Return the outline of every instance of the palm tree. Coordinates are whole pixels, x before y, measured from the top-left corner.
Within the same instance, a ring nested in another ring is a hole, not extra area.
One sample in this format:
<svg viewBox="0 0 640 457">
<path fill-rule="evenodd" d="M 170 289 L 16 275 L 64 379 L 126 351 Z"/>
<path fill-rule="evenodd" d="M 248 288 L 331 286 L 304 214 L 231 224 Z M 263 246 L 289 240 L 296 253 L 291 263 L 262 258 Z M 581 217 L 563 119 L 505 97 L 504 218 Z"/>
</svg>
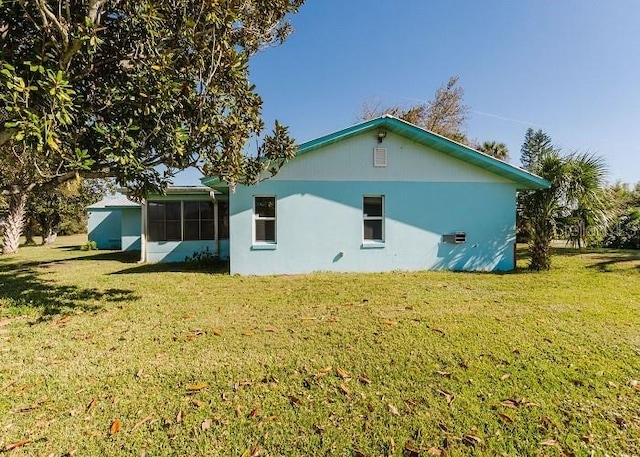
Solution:
<svg viewBox="0 0 640 457">
<path fill-rule="evenodd" d="M 529 250 L 531 257 L 529 268 L 533 270 L 550 270 L 551 262 L 549 251 L 551 242 L 556 232 L 556 225 L 572 216 L 580 219 L 581 226 L 580 237 L 584 239 L 589 229 L 607 221 L 607 207 L 603 189 L 606 172 L 606 167 L 602 157 L 589 154 L 571 154 L 563 157 L 557 149 L 550 149 L 542 154 L 528 170 L 550 181 L 551 188 L 523 193 L 518 197 L 522 221 L 526 226 L 529 236 Z"/>
<path fill-rule="evenodd" d="M 484 153 L 492 156 L 498 159 L 505 161 L 508 159 L 509 153 L 507 145 L 503 143 L 494 141 L 485 141 L 477 147 L 478 150 Z"/>
</svg>

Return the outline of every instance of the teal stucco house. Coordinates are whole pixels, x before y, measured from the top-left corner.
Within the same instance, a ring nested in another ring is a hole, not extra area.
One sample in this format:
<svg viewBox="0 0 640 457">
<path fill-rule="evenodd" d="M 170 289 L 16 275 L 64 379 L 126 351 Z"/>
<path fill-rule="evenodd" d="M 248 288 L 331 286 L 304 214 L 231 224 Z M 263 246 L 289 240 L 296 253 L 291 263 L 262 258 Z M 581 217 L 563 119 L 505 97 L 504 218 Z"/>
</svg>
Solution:
<svg viewBox="0 0 640 457">
<path fill-rule="evenodd" d="M 506 271 L 515 268 L 515 235 L 516 195 L 518 190 L 547 188 L 548 182 L 521 169 L 391 116 L 386 115 L 301 144 L 296 158 L 285 164 L 277 175 L 252 186 L 236 186 L 231 192 L 228 184 L 215 178 L 202 178 L 203 187 L 170 189 L 165 197 L 153 197 L 141 205 L 141 258 L 146 261 L 164 261 L 181 260 L 194 249 L 207 249 L 229 259 L 231 273 L 247 275 L 292 274 L 322 271 L 363 272 L 438 269 L 488 271 Z"/>
</svg>

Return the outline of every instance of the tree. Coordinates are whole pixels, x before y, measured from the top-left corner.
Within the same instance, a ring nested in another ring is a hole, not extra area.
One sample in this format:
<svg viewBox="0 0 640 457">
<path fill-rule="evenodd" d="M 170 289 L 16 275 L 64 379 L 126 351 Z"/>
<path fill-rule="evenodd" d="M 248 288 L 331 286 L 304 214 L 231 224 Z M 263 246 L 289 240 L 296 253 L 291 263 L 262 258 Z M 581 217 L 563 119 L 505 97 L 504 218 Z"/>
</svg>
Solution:
<svg viewBox="0 0 640 457">
<path fill-rule="evenodd" d="M 459 76 L 451 76 L 447 83 L 437 89 L 432 100 L 407 108 L 397 106 L 381 107 L 375 104 L 364 103 L 360 117 L 361 120 L 366 120 L 381 116 L 385 114 L 390 114 L 406 121 L 435 133 L 464 144 L 469 143 L 463 128 L 468 116 L 468 107 L 463 104 L 464 90 L 459 84 Z"/>
<path fill-rule="evenodd" d="M 523 168 L 530 171 L 537 166 L 537 162 L 544 156 L 552 151 L 553 147 L 551 143 L 551 138 L 544 132 L 540 129 L 535 132 L 533 128 L 528 128 L 525 135 L 525 139 L 521 149 L 521 155 L 520 160 Z"/>
<path fill-rule="evenodd" d="M 244 149 L 249 139 L 262 137 L 261 100 L 248 76 L 248 58 L 266 47 L 283 42 L 292 30 L 286 16 L 297 11 L 305 0 L 249 0 L 240 2 L 216 0 L 163 0 L 132 2 L 120 0 L 41 0 L 37 2 L 0 0 L 0 108 L 0 154 L 0 191 L 9 199 L 9 217 L 5 219 L 5 242 L 9 226 L 12 243 L 20 230 L 21 212 L 28 192 L 40 192 L 80 176 L 88 178 L 111 177 L 138 196 L 164 189 L 176 171 L 193 165 L 209 176 L 218 176 L 231 183 L 253 184 L 266 173 L 274 173 L 296 150 L 286 128 L 276 122 L 273 133 L 264 137 L 255 154 L 246 154 Z"/>
<path fill-rule="evenodd" d="M 606 247 L 624 249 L 640 249 L 640 183 L 638 183 L 632 188 L 627 184 L 617 183 L 609 188 L 612 202 L 615 202 L 616 207 L 615 214 L 612 221 L 607 228 L 602 244 Z"/>
<path fill-rule="evenodd" d="M 508 146 L 504 143 L 493 141 L 485 141 L 476 147 L 476 149 L 484 153 L 496 158 L 504 161 L 508 160 L 509 155 Z"/>
<path fill-rule="evenodd" d="M 39 234 L 42 238 L 42 244 L 49 244 L 55 241 L 58 233 L 65 223 L 69 227 L 85 229 L 86 225 L 86 207 L 102 199 L 108 190 L 114 190 L 108 181 L 93 179 L 94 180 L 69 181 L 55 189 L 31 195 L 27 201 L 26 212 L 27 226 L 33 230 L 32 235 Z"/>
<path fill-rule="evenodd" d="M 606 167 L 602 158 L 588 154 L 570 154 L 564 157 L 557 149 L 545 147 L 543 141 L 541 149 L 532 148 L 527 169 L 550 182 L 551 188 L 520 193 L 518 198 L 519 216 L 519 223 L 525 225 L 531 258 L 529 268 L 533 270 L 549 270 L 551 265 L 550 246 L 558 225 L 572 215 L 581 214 L 594 223 L 606 219 L 606 206 L 602 192 L 606 171 Z M 525 140 L 525 146 L 531 137 L 528 131 Z M 550 138 L 540 131 L 544 135 L 537 138 Z"/>
</svg>

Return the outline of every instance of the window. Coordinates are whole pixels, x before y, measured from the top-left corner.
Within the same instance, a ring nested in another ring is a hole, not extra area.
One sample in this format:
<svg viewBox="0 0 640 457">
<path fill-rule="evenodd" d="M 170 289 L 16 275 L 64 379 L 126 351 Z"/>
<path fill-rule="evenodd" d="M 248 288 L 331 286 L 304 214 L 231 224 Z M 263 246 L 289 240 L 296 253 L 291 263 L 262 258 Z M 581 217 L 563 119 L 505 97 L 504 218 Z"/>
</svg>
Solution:
<svg viewBox="0 0 640 457">
<path fill-rule="evenodd" d="M 215 225 L 214 204 L 210 201 L 167 201 L 163 202 L 148 202 L 148 241 L 171 241 L 194 240 L 213 240 L 215 236 Z"/>
<path fill-rule="evenodd" d="M 384 196 L 363 196 L 363 238 L 365 242 L 384 242 Z"/>
<path fill-rule="evenodd" d="M 256 196 L 254 199 L 254 241 L 257 243 L 267 243 L 276 244 L 276 198 L 273 196 Z"/>
<path fill-rule="evenodd" d="M 214 207 L 213 201 L 183 201 L 184 215 L 184 240 L 212 240 L 215 238 Z"/>
<path fill-rule="evenodd" d="M 174 202 L 148 202 L 148 224 L 149 232 L 148 236 L 150 241 L 179 241 L 182 239 L 181 214 L 181 201 Z"/>
</svg>

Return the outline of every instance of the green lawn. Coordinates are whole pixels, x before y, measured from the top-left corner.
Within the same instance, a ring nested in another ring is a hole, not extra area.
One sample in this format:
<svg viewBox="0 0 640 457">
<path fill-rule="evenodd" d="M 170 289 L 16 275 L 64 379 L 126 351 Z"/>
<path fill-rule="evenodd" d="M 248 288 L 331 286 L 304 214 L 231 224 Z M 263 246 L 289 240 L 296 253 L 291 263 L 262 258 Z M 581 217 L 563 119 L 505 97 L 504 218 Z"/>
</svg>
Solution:
<svg viewBox="0 0 640 457">
<path fill-rule="evenodd" d="M 19 256 L 0 258 L 0 450 L 10 455 L 232 455 L 241 456 L 317 455 L 360 456 L 399 455 L 627 455 L 640 455 L 640 253 L 605 251 L 586 253 L 557 249 L 552 272 L 497 274 L 434 272 L 370 274 L 316 274 L 303 276 L 239 277 L 182 265 L 141 266 L 117 253 L 77 251 L 83 237 L 68 237 L 51 247 L 24 247 Z"/>
</svg>

